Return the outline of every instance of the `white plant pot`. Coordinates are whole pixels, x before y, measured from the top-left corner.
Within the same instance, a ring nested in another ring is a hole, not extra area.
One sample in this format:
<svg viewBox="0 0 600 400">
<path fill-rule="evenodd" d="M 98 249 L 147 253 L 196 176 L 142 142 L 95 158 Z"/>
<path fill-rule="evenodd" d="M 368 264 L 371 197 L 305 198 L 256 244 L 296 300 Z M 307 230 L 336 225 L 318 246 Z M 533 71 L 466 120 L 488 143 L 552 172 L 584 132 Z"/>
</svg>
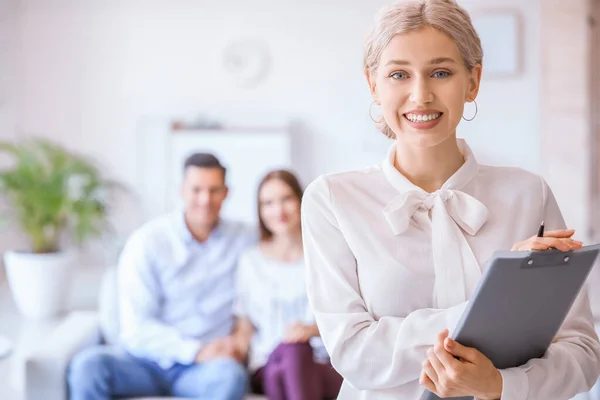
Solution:
<svg viewBox="0 0 600 400">
<path fill-rule="evenodd" d="M 5 253 L 4 258 L 8 281 L 16 306 L 23 316 L 33 319 L 42 319 L 54 317 L 64 309 L 65 301 L 70 288 L 70 273 L 74 258 L 74 254 L 69 252 L 38 254 L 10 251 Z"/>
</svg>

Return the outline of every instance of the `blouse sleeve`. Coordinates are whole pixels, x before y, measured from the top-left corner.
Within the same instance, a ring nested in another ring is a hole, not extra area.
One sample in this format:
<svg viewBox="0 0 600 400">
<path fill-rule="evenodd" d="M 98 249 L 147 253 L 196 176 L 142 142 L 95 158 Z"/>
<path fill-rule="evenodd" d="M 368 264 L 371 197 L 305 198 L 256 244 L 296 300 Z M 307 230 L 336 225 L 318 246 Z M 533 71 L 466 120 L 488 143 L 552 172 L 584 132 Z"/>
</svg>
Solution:
<svg viewBox="0 0 600 400">
<path fill-rule="evenodd" d="M 307 273 L 307 293 L 321 336 L 335 368 L 349 384 L 360 390 L 372 390 L 392 388 L 418 380 L 422 363 L 426 358 L 426 350 L 434 345 L 437 334 L 447 328 L 452 329 L 464 311 L 466 302 L 447 309 L 419 309 L 403 317 L 385 316 L 375 320 L 368 310 L 360 293 L 356 260 L 338 225 L 328 183 L 324 176 L 309 185 L 303 197 L 302 214 L 302 226 Z"/>
<path fill-rule="evenodd" d="M 552 344 L 543 358 L 531 360 L 521 367 L 506 369 L 500 371 L 503 378 L 502 400 L 567 399 L 579 393 L 588 391 L 594 384 L 600 372 L 600 347 L 594 327 L 587 291 L 584 287 L 578 296 Z M 565 223 L 553 194 L 546 182 L 542 180 L 544 219 L 545 223 L 549 230 L 565 228 Z"/>
</svg>

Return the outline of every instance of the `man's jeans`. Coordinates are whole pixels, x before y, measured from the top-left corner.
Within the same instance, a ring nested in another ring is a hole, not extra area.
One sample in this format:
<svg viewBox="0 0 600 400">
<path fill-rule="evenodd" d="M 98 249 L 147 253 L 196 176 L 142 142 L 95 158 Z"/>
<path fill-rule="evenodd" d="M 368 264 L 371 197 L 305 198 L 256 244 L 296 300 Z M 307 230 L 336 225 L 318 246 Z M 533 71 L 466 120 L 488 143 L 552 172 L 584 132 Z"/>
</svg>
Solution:
<svg viewBox="0 0 600 400">
<path fill-rule="evenodd" d="M 154 362 L 135 357 L 118 348 L 102 346 L 97 346 L 83 351 L 75 356 L 69 367 L 68 380 L 71 400 L 109 400 L 122 397 L 165 396 L 217 400 L 242 400 L 247 390 L 248 378 L 245 368 L 233 359 L 222 358 L 200 364 L 186 365 L 177 364 L 168 369 L 163 369 Z"/>
</svg>

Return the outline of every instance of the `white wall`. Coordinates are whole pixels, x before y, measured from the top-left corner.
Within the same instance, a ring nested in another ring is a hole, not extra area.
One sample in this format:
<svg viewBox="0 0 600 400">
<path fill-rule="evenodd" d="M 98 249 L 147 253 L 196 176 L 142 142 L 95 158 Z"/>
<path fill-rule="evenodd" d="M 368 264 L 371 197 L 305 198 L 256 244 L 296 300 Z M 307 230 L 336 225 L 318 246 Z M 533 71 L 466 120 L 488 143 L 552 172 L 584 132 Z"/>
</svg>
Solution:
<svg viewBox="0 0 600 400">
<path fill-rule="evenodd" d="M 101 6 L 94 2 L 25 0 L 20 22 L 22 56 L 18 123 L 23 132 L 51 136 L 77 148 L 94 153 L 131 182 L 135 179 L 133 156 L 135 124 L 141 115 L 162 116 L 189 115 L 200 111 L 234 123 L 265 124 L 293 120 L 298 122 L 306 137 L 299 150 L 306 162 L 298 167 L 307 180 L 320 173 L 357 167 L 379 161 L 388 143 L 374 131 L 367 114 L 370 98 L 361 71 L 362 41 L 374 13 L 385 1 L 353 1 L 352 6 L 341 0 L 300 2 L 267 0 L 251 1 L 137 1 L 105 2 Z M 521 10 L 525 21 L 525 72 L 519 80 L 484 81 L 479 102 L 479 115 L 475 121 L 461 125 L 461 131 L 479 152 L 481 158 L 537 170 L 539 166 L 538 87 L 539 29 L 537 1 L 500 0 L 462 3 L 473 8 L 509 5 Z M 271 74 L 263 85 L 253 90 L 236 89 L 220 67 L 223 47 L 230 41 L 247 38 L 267 41 L 272 53 Z"/>
<path fill-rule="evenodd" d="M 388 0 L 323 1 L 261 0 L 250 1 L 130 0 L 97 2 L 84 0 L 22 0 L 19 21 L 18 89 L 16 123 L 21 135 L 40 135 L 59 140 L 71 147 L 94 155 L 104 163 L 110 172 L 133 186 L 136 182 L 136 127 L 143 118 L 186 116 L 204 113 L 235 125 L 278 125 L 291 122 L 298 138 L 294 150 L 297 169 L 305 183 L 322 173 L 362 167 L 380 161 L 389 143 L 373 126 L 368 116 L 370 98 L 361 67 L 363 40 L 375 11 Z M 484 80 L 479 99 L 479 114 L 473 122 L 460 124 L 459 134 L 469 140 L 480 161 L 520 166 L 538 172 L 540 163 L 539 144 L 539 0 L 524 2 L 517 0 L 462 1 L 469 9 L 512 7 L 520 11 L 524 21 L 525 70 L 520 78 L 505 80 Z M 265 40 L 271 51 L 272 63 L 270 73 L 265 82 L 255 89 L 237 89 L 222 68 L 222 51 L 229 42 L 242 39 Z"/>
<path fill-rule="evenodd" d="M 19 14 L 18 0 L 0 0 L 0 140 L 4 140 L 13 138 L 15 134 L 16 118 L 15 110 L 16 106 L 16 92 L 18 80 L 17 72 L 18 42 L 18 30 Z"/>
<path fill-rule="evenodd" d="M 540 2 L 545 0 L 522 1 L 518 0 L 484 0 L 468 2 L 458 0 L 470 10 L 483 12 L 497 8 L 505 8 L 519 11 L 522 21 L 522 41 L 521 45 L 523 73 L 516 79 L 485 79 L 485 53 L 484 57 L 484 77 L 478 98 L 479 114 L 473 122 L 462 122 L 459 128 L 474 149 L 479 161 L 493 164 L 517 166 L 541 174 L 540 132 L 540 72 L 541 68 L 540 55 Z M 504 32 L 497 32 L 498 37 Z"/>
<path fill-rule="evenodd" d="M 18 7 L 17 0 L 0 0 L 0 141 L 11 140 L 16 136 L 16 89 L 18 80 L 17 69 L 17 60 L 18 20 Z M 2 217 L 0 215 L 0 284 L 4 275 L 4 270 L 1 257 L 5 250 L 14 246 L 18 241 L 17 235 L 8 228 L 3 226 L 2 221 Z"/>
<path fill-rule="evenodd" d="M 0 140 L 14 137 L 15 123 L 15 85 L 17 80 L 16 76 L 17 38 L 17 0 L 0 0 Z"/>
</svg>

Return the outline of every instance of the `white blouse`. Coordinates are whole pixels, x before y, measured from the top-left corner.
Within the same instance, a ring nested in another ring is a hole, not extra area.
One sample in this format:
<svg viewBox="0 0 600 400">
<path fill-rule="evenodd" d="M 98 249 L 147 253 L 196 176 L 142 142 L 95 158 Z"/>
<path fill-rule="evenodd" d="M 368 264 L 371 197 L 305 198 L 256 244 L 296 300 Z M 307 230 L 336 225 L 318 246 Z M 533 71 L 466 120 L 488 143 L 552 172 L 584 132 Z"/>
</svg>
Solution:
<svg viewBox="0 0 600 400">
<path fill-rule="evenodd" d="M 309 306 L 306 291 L 305 264 L 303 259 L 296 262 L 285 263 L 266 257 L 257 245 L 245 251 L 238 261 L 237 282 L 237 299 L 233 312 L 238 316 L 249 318 L 256 330 L 251 342 L 249 358 L 249 369 L 252 373 L 266 364 L 269 356 L 284 339 L 288 327 L 294 323 L 314 324 L 314 316 Z M 325 363 L 329 362 L 329 358 L 319 337 L 313 337 L 310 341 L 316 362 Z"/>
<path fill-rule="evenodd" d="M 495 250 L 510 250 L 514 244 L 536 234 L 542 219 L 548 230 L 566 228 L 552 192 L 542 178 L 520 169 L 479 165 L 465 142 L 459 139 L 459 146 L 466 162 L 439 190 L 431 194 L 414 185 L 394 168 L 395 144 L 382 164 L 358 171 L 322 176 L 308 186 L 303 198 L 302 217 L 309 300 L 332 364 L 344 379 L 339 399 L 347 400 L 418 399 L 424 389 L 418 382 L 422 361 L 426 360 L 426 350 L 434 345 L 437 334 L 445 329 L 454 329 L 482 274 L 482 268 Z M 594 329 L 587 293 L 583 290 L 544 358 L 532 360 L 520 367 L 501 370 L 503 381 L 502 400 L 549 399 L 568 399 L 577 393 L 589 390 L 600 373 L 600 345 Z"/>
</svg>

